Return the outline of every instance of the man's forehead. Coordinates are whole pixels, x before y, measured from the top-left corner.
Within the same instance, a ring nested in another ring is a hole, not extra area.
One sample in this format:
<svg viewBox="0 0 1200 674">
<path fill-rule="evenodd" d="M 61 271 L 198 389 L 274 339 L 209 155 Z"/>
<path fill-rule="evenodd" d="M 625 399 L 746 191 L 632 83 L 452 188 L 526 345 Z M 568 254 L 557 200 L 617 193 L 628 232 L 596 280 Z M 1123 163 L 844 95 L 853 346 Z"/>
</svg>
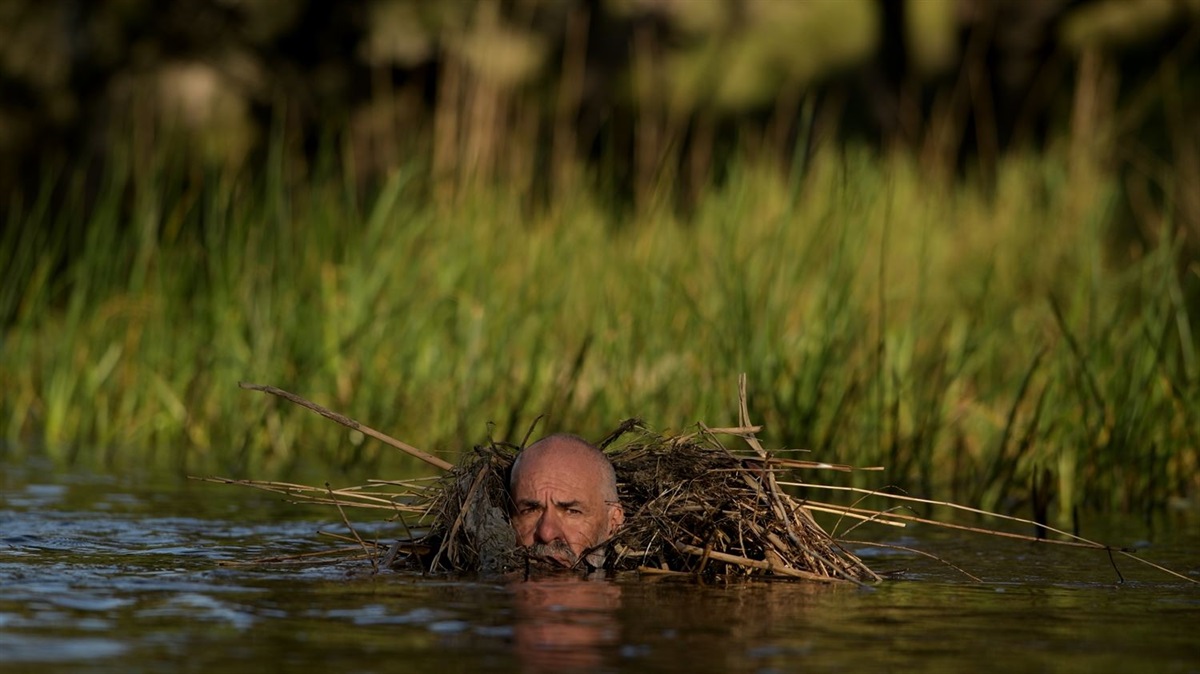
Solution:
<svg viewBox="0 0 1200 674">
<path fill-rule="evenodd" d="M 571 491 L 598 488 L 600 484 L 600 473 L 586 464 L 552 461 L 538 461 L 522 466 L 516 482 L 519 491 L 525 491 L 524 487 L 540 489 L 550 488 L 556 490 Z"/>
<path fill-rule="evenodd" d="M 518 498 L 547 492 L 556 500 L 565 500 L 587 498 L 600 494 L 603 488 L 601 471 L 597 465 L 583 457 L 548 456 L 539 454 L 527 458 L 520 467 L 514 482 L 515 494 Z"/>
</svg>

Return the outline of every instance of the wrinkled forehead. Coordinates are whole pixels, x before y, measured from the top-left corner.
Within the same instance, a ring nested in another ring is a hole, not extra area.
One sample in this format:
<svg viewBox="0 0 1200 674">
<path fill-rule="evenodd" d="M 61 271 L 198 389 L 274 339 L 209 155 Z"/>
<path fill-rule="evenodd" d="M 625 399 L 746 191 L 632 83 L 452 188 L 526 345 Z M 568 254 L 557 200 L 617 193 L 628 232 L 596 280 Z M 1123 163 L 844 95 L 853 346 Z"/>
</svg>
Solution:
<svg viewBox="0 0 1200 674">
<path fill-rule="evenodd" d="M 608 460 L 596 451 L 589 448 L 564 443 L 545 447 L 530 447 L 519 456 L 512 469 L 511 485 L 515 491 L 548 486 L 579 491 L 603 491 Z"/>
</svg>

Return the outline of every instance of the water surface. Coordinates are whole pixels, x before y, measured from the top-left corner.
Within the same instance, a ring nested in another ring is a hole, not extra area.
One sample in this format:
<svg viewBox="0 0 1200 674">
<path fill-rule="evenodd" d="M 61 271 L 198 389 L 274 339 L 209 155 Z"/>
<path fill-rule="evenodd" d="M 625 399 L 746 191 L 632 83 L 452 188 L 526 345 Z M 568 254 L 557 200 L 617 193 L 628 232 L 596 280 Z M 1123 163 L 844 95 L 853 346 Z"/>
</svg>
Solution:
<svg viewBox="0 0 1200 674">
<path fill-rule="evenodd" d="M 1103 553 L 1031 545 L 930 529 L 871 532 L 873 538 L 932 551 L 985 579 L 979 584 L 938 563 L 903 552 L 862 550 L 877 571 L 899 573 L 897 578 L 867 589 L 778 582 L 701 586 L 680 581 L 636 579 L 426 577 L 396 572 L 373 573 L 366 562 L 309 567 L 221 565 L 262 556 L 322 550 L 334 545 L 315 531 L 345 531 L 336 512 L 305 510 L 252 490 L 181 480 L 104 476 L 11 462 L 0 466 L 0 671 L 7 672 L 442 672 L 573 671 L 683 672 L 890 671 L 1200 672 L 1200 587 L 1120 559 L 1115 571 Z M 1172 515 L 1155 525 L 1108 525 L 1109 542 L 1140 547 L 1141 554 L 1200 580 L 1200 524 L 1194 516 Z M 385 526 L 360 517 L 362 533 L 387 535 Z"/>
</svg>

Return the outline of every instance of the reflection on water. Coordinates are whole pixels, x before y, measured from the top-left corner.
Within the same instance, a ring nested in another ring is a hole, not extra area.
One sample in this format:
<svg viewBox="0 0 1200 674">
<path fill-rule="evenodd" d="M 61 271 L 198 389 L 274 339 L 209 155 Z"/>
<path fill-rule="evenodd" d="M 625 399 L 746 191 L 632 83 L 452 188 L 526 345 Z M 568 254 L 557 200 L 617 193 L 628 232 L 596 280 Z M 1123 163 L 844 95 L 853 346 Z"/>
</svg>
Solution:
<svg viewBox="0 0 1200 674">
<path fill-rule="evenodd" d="M 458 578 L 389 573 L 373 576 L 366 564 L 313 567 L 226 568 L 221 562 L 326 548 L 317 529 L 341 530 L 337 513 L 305 511 L 260 493 L 198 483 L 39 473 L 0 462 L 0 672 L 77 672 L 276 671 L 551 672 L 598 671 L 662 672 L 889 671 L 1059 671 L 1200 672 L 1193 635 L 1200 620 L 1200 589 L 1121 560 L 1122 585 L 1103 554 L 930 531 L 882 532 L 894 542 L 934 551 L 987 580 L 978 585 L 931 561 L 896 551 L 862 551 L 880 571 L 907 571 L 900 579 L 869 588 L 764 582 L 705 586 L 667 579 L 550 577 L 522 578 Z M 1178 517 L 1159 530 L 1113 529 L 1109 541 L 1144 544 L 1151 558 L 1200 579 L 1200 521 Z M 385 524 L 363 525 L 364 537 L 393 535 Z"/>
<path fill-rule="evenodd" d="M 609 655 L 619 650 L 621 634 L 617 614 L 621 601 L 621 586 L 602 577 L 594 578 L 551 576 L 517 582 L 511 585 L 515 609 L 514 646 L 519 659 L 531 672 L 556 672 L 591 671 L 603 664 Z"/>
</svg>

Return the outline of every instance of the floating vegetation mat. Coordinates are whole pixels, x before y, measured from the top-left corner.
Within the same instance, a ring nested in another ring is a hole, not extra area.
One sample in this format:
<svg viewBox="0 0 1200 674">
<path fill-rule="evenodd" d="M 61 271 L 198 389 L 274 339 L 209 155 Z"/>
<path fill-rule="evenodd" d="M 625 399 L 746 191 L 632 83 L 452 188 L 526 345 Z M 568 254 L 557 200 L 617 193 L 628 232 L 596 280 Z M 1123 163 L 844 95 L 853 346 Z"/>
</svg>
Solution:
<svg viewBox="0 0 1200 674">
<path fill-rule="evenodd" d="M 795 459 L 764 449 L 755 435 L 760 429 L 749 422 L 743 383 L 737 428 L 710 428 L 700 423 L 694 432 L 676 436 L 656 434 L 637 420 L 628 420 L 598 443 L 614 466 L 626 523 L 604 543 L 603 569 L 686 576 L 709 580 L 755 577 L 862 583 L 881 579 L 843 544 L 893 546 L 861 540 L 847 541 L 833 537 L 814 520 L 812 512 L 831 513 L 854 522 L 870 522 L 898 526 L 918 522 L 1020 539 L 1099 549 L 1128 556 L 1131 551 L 1113 548 L 1049 528 L 1067 540 L 1053 540 L 935 521 L 902 512 L 896 501 L 915 501 L 1033 525 L 1030 521 L 903 495 L 831 485 L 800 478 L 859 470 L 879 470 Z M 521 447 L 496 440 L 477 447 L 454 466 L 319 406 L 272 387 L 242 385 L 284 397 L 343 424 L 377 438 L 446 470 L 441 477 L 418 480 L 373 480 L 362 486 L 338 489 L 274 482 L 212 478 L 206 480 L 248 486 L 280 493 L 296 501 L 336 506 L 352 535 L 339 536 L 347 545 L 316 556 L 257 559 L 249 563 L 308 563 L 330 558 L 363 557 L 376 566 L 442 571 L 505 573 L 541 564 L 518 545 L 509 517 L 508 473 Z M 395 521 L 404 535 L 390 541 L 367 541 L 357 534 L 346 512 L 351 508 L 384 511 Z M 835 489 L 889 500 L 884 510 L 815 501 L 806 492 Z M 1193 580 L 1138 558 L 1133 558 L 1189 581 Z M 721 439 L 736 441 L 737 448 L 727 447 Z"/>
</svg>

